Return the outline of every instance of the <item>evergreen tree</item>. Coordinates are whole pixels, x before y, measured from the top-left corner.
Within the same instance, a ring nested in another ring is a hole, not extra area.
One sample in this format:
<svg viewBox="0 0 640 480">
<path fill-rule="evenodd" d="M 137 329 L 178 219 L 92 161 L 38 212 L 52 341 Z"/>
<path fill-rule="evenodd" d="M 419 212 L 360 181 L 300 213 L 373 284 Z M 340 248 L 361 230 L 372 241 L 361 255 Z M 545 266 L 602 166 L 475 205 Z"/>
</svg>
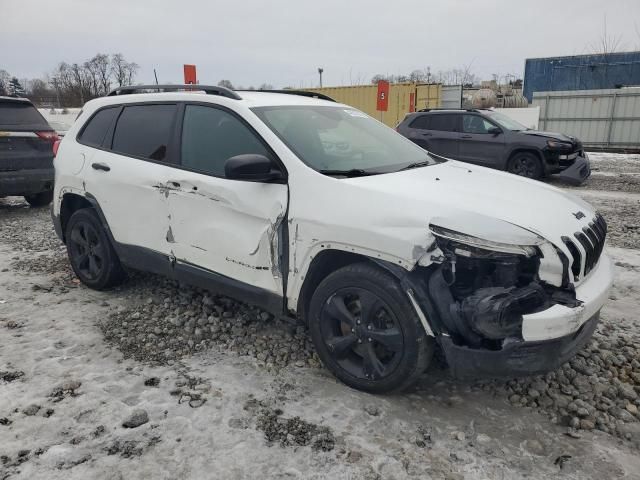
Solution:
<svg viewBox="0 0 640 480">
<path fill-rule="evenodd" d="M 8 91 L 10 96 L 21 97 L 26 97 L 26 92 L 24 88 L 16 77 L 13 77 L 9 82 L 8 87 Z"/>
</svg>

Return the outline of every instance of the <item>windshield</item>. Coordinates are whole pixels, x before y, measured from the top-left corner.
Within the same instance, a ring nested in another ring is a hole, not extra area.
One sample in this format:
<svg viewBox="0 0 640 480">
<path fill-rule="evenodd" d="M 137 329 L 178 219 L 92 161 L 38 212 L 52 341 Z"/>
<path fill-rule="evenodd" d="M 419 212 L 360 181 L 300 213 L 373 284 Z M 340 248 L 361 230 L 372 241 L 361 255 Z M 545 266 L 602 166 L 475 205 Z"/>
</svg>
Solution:
<svg viewBox="0 0 640 480">
<path fill-rule="evenodd" d="M 509 117 L 503 114 L 498 112 L 492 111 L 487 113 L 491 118 L 505 128 L 512 131 L 518 131 L 529 130 L 529 128 L 523 125 Z"/>
<path fill-rule="evenodd" d="M 388 127 L 359 111 L 346 107 L 322 106 L 308 105 L 310 106 L 290 106 L 256 107 L 252 109 L 265 124 L 288 145 L 305 164 L 320 172 L 339 175 L 342 171 L 351 174 L 365 174 L 388 173 L 419 164 L 419 166 L 435 164 L 436 160 L 425 151 Z"/>
</svg>

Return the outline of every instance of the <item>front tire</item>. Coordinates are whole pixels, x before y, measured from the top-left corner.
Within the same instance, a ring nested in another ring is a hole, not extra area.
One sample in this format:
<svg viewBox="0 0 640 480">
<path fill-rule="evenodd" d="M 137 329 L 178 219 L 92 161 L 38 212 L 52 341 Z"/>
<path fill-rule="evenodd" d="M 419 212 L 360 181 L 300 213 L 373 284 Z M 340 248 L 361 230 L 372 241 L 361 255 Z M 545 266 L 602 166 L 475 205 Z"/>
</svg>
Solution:
<svg viewBox="0 0 640 480">
<path fill-rule="evenodd" d="M 25 195 L 24 197 L 31 207 L 42 207 L 50 204 L 53 198 L 53 191 L 49 190 L 50 191 L 46 191 L 31 195 Z"/>
<path fill-rule="evenodd" d="M 65 236 L 68 255 L 72 268 L 81 282 L 92 289 L 103 290 L 121 283 L 126 276 L 114 249 L 98 217 L 93 209 L 85 208 L 75 211 L 67 223 Z"/>
<path fill-rule="evenodd" d="M 316 289 L 311 299 L 309 309 L 309 329 L 317 352 L 324 365 L 339 379 L 352 388 L 373 393 L 384 393 L 403 390 L 413 384 L 425 370 L 432 358 L 434 346 L 433 339 L 425 334 L 423 326 L 407 296 L 395 278 L 377 267 L 364 263 L 359 263 L 344 267 L 327 276 Z"/>
<path fill-rule="evenodd" d="M 509 162 L 508 171 L 517 175 L 537 180 L 542 178 L 544 171 L 540 159 L 535 154 L 528 152 L 520 152 L 513 155 Z"/>
</svg>

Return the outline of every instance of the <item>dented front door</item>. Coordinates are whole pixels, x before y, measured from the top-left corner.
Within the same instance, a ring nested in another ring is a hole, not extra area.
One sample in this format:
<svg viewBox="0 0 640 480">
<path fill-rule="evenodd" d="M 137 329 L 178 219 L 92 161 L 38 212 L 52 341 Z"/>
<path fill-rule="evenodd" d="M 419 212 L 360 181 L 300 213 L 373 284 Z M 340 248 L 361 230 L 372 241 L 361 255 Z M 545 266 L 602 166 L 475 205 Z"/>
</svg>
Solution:
<svg viewBox="0 0 640 480">
<path fill-rule="evenodd" d="M 179 175 L 172 180 L 173 188 L 169 195 L 170 226 L 176 261 L 192 265 L 268 291 L 283 295 L 282 275 L 278 261 L 278 246 L 279 232 L 287 207 L 287 185 L 232 180 L 225 178 L 225 164 L 227 159 L 240 154 L 257 154 L 274 157 L 272 152 L 254 130 L 235 112 L 219 106 L 196 104 L 186 104 L 182 114 L 180 148 L 180 164 L 183 169 L 178 171 Z"/>
<path fill-rule="evenodd" d="M 287 185 L 235 181 L 182 170 L 174 182 L 174 186 L 169 194 L 170 228 L 176 261 L 190 264 L 281 295 L 283 291 L 278 251 L 279 231 L 286 211 Z"/>
</svg>

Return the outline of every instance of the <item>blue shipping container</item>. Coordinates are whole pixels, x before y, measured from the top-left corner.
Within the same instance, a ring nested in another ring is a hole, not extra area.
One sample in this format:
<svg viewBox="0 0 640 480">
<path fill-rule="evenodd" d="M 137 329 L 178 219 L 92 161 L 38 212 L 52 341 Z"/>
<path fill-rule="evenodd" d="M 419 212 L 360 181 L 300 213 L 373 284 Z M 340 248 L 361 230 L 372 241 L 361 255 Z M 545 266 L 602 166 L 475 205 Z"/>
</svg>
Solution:
<svg viewBox="0 0 640 480">
<path fill-rule="evenodd" d="M 527 59 L 525 65 L 524 85 L 523 93 L 530 103 L 534 92 L 601 89 L 616 88 L 620 86 L 640 85 L 640 51 L 617 53 L 583 55 L 571 56 Z"/>
</svg>

